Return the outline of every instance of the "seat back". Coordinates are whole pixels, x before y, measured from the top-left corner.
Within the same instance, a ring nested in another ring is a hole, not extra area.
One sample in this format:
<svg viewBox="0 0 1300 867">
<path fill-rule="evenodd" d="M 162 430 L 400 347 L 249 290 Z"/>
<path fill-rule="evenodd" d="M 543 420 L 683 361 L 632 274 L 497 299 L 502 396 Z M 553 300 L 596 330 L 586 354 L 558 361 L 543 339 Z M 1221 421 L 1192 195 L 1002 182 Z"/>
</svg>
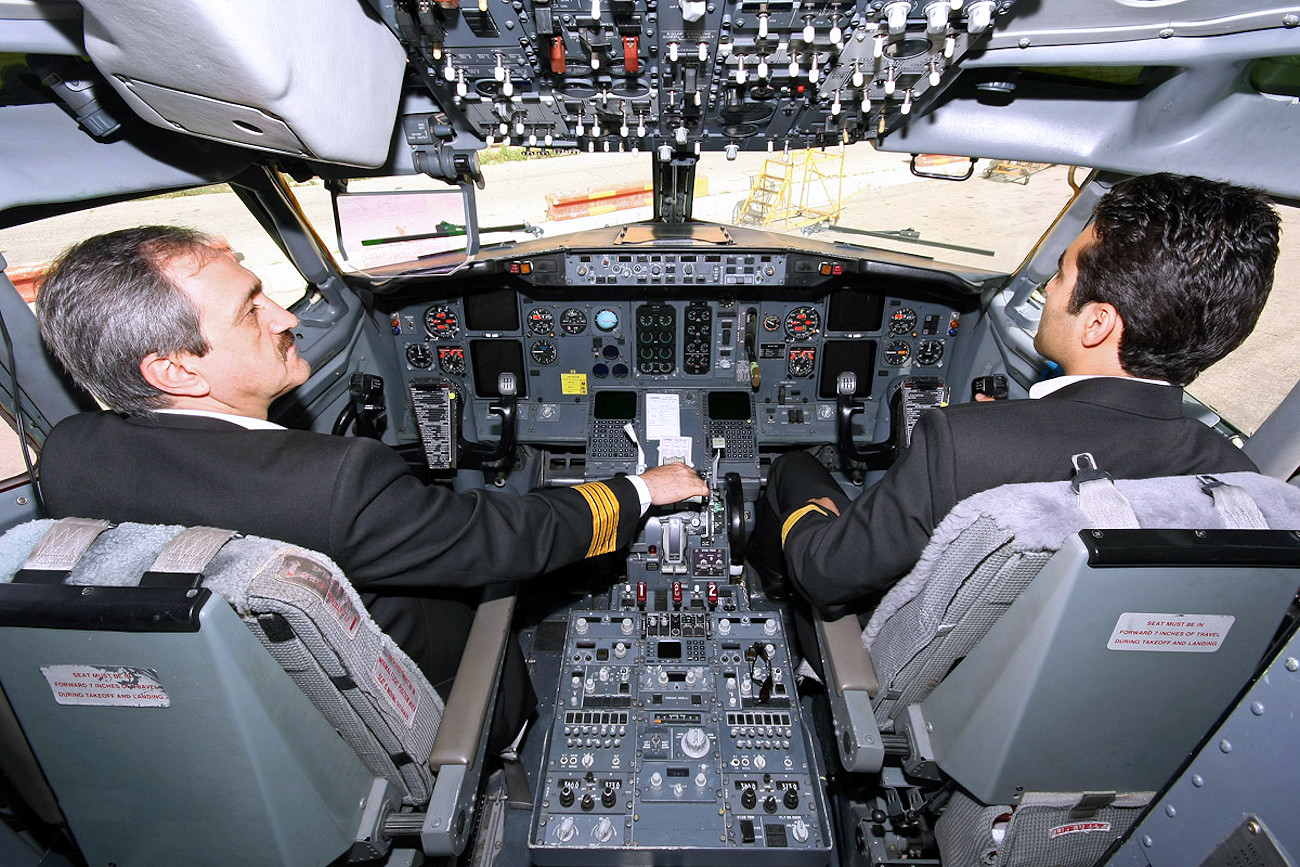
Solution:
<svg viewBox="0 0 1300 867">
<path fill-rule="evenodd" d="M 1155 791 L 1163 787 L 1255 672 L 1300 584 L 1300 541 L 1293 532 L 1277 530 L 1120 530 L 1087 530 L 1071 538 L 954 672 L 898 722 L 943 773 L 963 786 L 935 828 L 946 864 L 1090 865 L 1128 828 Z M 1011 814 L 1003 841 L 990 843 L 993 822 L 998 815 Z"/>
<path fill-rule="evenodd" d="M 1293 487 L 1255 474 L 1227 474 L 1216 480 L 1190 477 L 1086 483 L 1080 495 L 1066 482 L 1007 486 L 966 499 L 943 521 L 917 569 L 887 596 L 863 634 L 882 684 L 876 699 L 877 720 L 904 735 L 912 752 L 903 764 L 916 776 L 953 780 L 960 785 L 934 827 L 945 866 L 1056 864 L 1065 867 L 1091 865 L 1129 828 L 1254 672 L 1300 584 L 1300 501 Z"/>
<path fill-rule="evenodd" d="M 372 623 L 355 591 L 328 557 L 280 542 L 207 529 L 125 524 L 78 530 L 74 520 L 23 524 L 0 538 L 0 683 L 78 842 L 91 863 L 165 863 L 182 851 L 214 863 L 323 863 L 349 850 L 376 779 L 387 782 L 385 801 L 424 804 L 433 792 L 433 774 L 427 763 L 444 705 L 412 661 Z M 67 536 L 75 531 L 90 536 L 76 556 L 67 556 Z M 151 834 L 123 833 L 123 821 L 131 817 L 150 823 Z"/>
<path fill-rule="evenodd" d="M 881 685 L 874 703 L 879 728 L 889 732 L 907 707 L 925 698 L 1002 617 L 1066 539 L 1095 524 L 1079 507 L 1078 498 L 1068 481 L 1009 485 L 976 494 L 958 504 L 941 522 L 915 568 L 886 594 L 862 633 Z M 1128 501 L 1142 528 L 1224 529 L 1234 516 L 1204 492 L 1197 477 L 1173 477 L 1141 480 L 1118 480 L 1114 486 Z M 1229 473 L 1219 479 L 1252 497 L 1268 526 L 1284 528 L 1300 527 L 1300 491 L 1280 481 L 1252 473 Z"/>
</svg>

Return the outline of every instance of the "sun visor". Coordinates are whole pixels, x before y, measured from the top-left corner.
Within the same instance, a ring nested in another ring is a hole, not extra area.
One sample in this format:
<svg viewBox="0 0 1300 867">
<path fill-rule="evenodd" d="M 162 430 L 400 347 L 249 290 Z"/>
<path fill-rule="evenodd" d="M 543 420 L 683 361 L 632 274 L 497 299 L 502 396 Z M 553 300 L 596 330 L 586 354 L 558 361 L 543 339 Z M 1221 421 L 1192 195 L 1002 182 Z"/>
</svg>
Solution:
<svg viewBox="0 0 1300 867">
<path fill-rule="evenodd" d="M 129 4 L 108 0 L 85 0 L 85 48 L 98 68 L 140 116 L 159 127 L 224 142 L 313 160 L 359 166 L 376 166 L 387 160 L 406 61 L 401 45 L 384 25 L 368 16 L 356 0 L 138 0 Z"/>
</svg>

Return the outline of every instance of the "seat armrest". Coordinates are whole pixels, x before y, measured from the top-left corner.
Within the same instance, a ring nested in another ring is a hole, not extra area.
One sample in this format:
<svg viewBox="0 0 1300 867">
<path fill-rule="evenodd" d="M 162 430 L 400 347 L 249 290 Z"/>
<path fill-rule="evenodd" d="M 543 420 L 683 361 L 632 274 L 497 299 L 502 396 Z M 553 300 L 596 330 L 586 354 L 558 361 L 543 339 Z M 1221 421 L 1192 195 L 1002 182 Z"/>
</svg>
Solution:
<svg viewBox="0 0 1300 867">
<path fill-rule="evenodd" d="M 878 679 L 870 655 L 862 643 L 862 628 L 855 615 L 850 614 L 833 620 L 818 618 L 818 630 L 825 670 L 829 679 L 829 684 L 839 693 L 849 690 L 862 690 L 874 699 L 879 689 Z"/>
<path fill-rule="evenodd" d="M 472 818 L 489 726 L 497 694 L 497 685 L 508 642 L 516 603 L 514 594 L 485 600 L 478 606 L 439 729 L 428 762 L 437 774 L 421 835 L 423 852 L 436 856 L 459 855 L 473 826 Z"/>
<path fill-rule="evenodd" d="M 883 765 L 884 753 L 882 740 L 870 700 L 879 689 L 877 676 L 869 654 L 862 644 L 861 627 L 855 615 L 851 614 L 834 620 L 826 620 L 816 616 L 816 629 L 827 683 L 838 750 L 841 762 L 846 770 L 856 772 L 878 772 Z"/>
</svg>

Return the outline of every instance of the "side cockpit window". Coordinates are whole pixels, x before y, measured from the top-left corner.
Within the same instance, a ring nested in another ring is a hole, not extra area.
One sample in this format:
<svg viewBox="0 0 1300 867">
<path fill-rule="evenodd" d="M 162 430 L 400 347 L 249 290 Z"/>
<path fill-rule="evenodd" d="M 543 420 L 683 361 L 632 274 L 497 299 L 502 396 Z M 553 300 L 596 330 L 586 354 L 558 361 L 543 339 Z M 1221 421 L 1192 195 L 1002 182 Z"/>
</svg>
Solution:
<svg viewBox="0 0 1300 867">
<path fill-rule="evenodd" d="M 1293 337 L 1295 320 L 1300 303 L 1300 206 L 1274 203 L 1282 219 L 1280 250 L 1272 292 L 1255 329 L 1239 348 L 1205 371 L 1186 390 L 1244 434 L 1252 434 L 1285 397 L 1300 377 L 1300 345 Z"/>
<path fill-rule="evenodd" d="M 152 224 L 192 227 L 224 241 L 244 264 L 262 278 L 267 294 L 286 308 L 303 298 L 307 292 L 306 279 L 255 219 L 229 185 L 220 184 L 93 207 L 0 229 L 0 248 L 8 281 L 28 305 L 34 307 L 45 270 L 64 250 L 89 237 L 111 231 Z M 7 375 L 0 372 L 4 394 L 0 399 L 0 488 L 26 471 L 14 423 Z M 21 376 L 24 358 L 15 358 Z M 1 280 L 0 291 L 10 291 Z"/>
<path fill-rule="evenodd" d="M 267 294 L 286 308 L 307 294 L 305 278 L 247 209 L 229 185 L 219 184 L 95 207 L 0 230 L 0 250 L 8 264 L 5 273 L 28 302 L 32 302 L 44 268 L 68 247 L 90 236 L 115 230 L 154 224 L 192 227 L 225 240 L 243 264 L 262 278 Z"/>
</svg>

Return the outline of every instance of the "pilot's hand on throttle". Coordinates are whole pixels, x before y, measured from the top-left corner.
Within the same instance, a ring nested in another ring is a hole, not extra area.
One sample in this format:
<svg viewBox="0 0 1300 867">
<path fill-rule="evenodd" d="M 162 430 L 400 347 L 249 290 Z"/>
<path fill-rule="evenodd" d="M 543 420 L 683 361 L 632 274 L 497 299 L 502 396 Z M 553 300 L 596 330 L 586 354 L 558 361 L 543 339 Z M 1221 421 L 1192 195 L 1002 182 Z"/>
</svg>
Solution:
<svg viewBox="0 0 1300 867">
<path fill-rule="evenodd" d="M 973 396 L 975 402 L 992 402 L 997 399 L 993 397 L 982 393 L 975 393 Z"/>
<path fill-rule="evenodd" d="M 652 505 L 666 505 L 682 501 L 695 496 L 707 496 L 709 492 L 706 484 L 697 472 L 684 463 L 675 462 L 649 469 L 640 475 L 650 491 Z"/>
</svg>

